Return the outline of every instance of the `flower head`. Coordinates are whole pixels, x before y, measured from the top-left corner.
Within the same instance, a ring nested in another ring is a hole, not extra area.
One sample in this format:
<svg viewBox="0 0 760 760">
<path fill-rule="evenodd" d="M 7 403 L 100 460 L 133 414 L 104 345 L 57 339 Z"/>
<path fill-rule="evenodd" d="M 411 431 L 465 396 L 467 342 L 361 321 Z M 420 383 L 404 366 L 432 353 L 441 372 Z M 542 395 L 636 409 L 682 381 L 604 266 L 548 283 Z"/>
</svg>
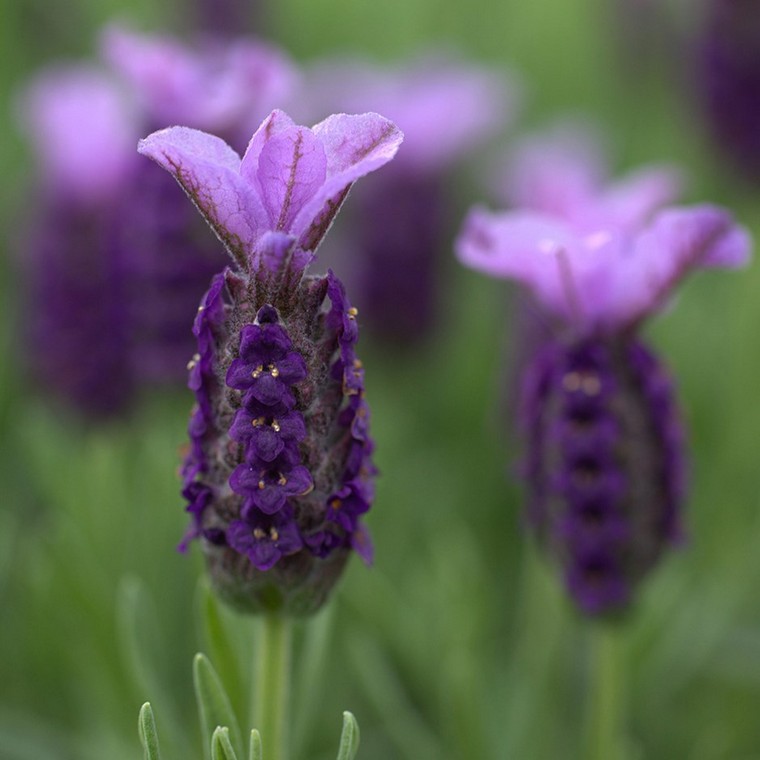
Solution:
<svg viewBox="0 0 760 760">
<path fill-rule="evenodd" d="M 679 281 L 692 269 L 715 266 L 736 267 L 748 260 L 749 236 L 724 210 L 707 205 L 653 211 L 667 184 L 657 173 L 641 174 L 624 183 L 592 193 L 589 184 L 577 182 L 578 173 L 558 173 L 557 187 L 570 177 L 568 194 L 549 194 L 545 209 L 492 213 L 478 208 L 470 213 L 457 242 L 458 256 L 465 264 L 496 277 L 514 279 L 531 289 L 539 309 L 554 321 L 555 330 L 541 336 L 522 372 L 520 400 L 521 426 L 526 445 L 522 471 L 528 486 L 528 520 L 541 542 L 561 567 L 569 593 L 585 614 L 598 615 L 619 611 L 631 602 L 636 583 L 654 566 L 666 547 L 679 539 L 685 476 L 684 438 L 672 384 L 658 359 L 635 336 L 635 329 L 646 316 L 662 307 Z M 537 208 L 550 182 L 523 174 Z"/>
<path fill-rule="evenodd" d="M 355 353 L 357 313 L 336 276 L 310 276 L 304 271 L 354 181 L 391 160 L 402 137 L 394 124 L 375 114 L 332 116 L 311 129 L 296 125 L 284 112 L 274 111 L 255 133 L 242 159 L 219 138 L 179 126 L 152 134 L 140 143 L 139 151 L 155 160 L 175 177 L 224 244 L 236 265 L 216 275 L 193 325 L 199 348 L 191 364 L 190 384 L 197 401 L 189 426 L 191 445 L 182 468 L 183 490 L 193 522 L 186 540 L 201 538 L 214 584 L 225 599 L 246 610 L 279 609 L 303 615 L 319 608 L 337 578 L 352 548 L 368 560 L 372 550 L 360 518 L 369 509 L 373 494 L 372 441 L 368 433 L 369 409 L 364 398 L 363 368 Z"/>
</svg>

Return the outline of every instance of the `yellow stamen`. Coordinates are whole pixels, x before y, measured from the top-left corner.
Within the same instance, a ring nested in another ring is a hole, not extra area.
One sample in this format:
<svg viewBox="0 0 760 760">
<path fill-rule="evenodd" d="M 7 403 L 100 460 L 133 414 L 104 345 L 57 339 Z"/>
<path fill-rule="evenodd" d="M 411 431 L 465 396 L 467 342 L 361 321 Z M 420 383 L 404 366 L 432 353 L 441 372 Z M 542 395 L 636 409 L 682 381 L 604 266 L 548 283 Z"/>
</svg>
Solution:
<svg viewBox="0 0 760 760">
<path fill-rule="evenodd" d="M 253 371 L 251 376 L 255 379 L 259 377 L 263 372 L 263 365 L 258 365 Z"/>
<path fill-rule="evenodd" d="M 259 529 L 258 527 L 254 529 L 253 534 L 255 539 L 257 540 L 261 540 L 266 537 L 266 533 L 260 528 Z"/>
<path fill-rule="evenodd" d="M 270 537 L 272 541 L 278 541 L 279 538 L 279 534 L 275 527 L 271 527 L 270 530 Z"/>
<path fill-rule="evenodd" d="M 280 432 L 281 428 L 277 420 L 273 420 L 271 427 L 276 432 Z"/>
<path fill-rule="evenodd" d="M 347 313 L 349 319 L 355 319 L 358 315 L 358 309 L 354 307 L 350 307 Z"/>
</svg>

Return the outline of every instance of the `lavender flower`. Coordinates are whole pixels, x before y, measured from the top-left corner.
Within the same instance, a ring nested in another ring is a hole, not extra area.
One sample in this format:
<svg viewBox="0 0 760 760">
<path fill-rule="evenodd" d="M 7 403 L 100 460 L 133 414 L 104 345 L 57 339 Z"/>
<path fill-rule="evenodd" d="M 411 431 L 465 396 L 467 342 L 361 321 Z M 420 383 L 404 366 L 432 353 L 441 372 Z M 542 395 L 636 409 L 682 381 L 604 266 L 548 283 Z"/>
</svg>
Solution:
<svg viewBox="0 0 760 760">
<path fill-rule="evenodd" d="M 23 264 L 27 290 L 25 344 L 30 347 L 29 356 L 32 372 L 48 391 L 96 415 L 107 415 L 123 407 L 124 399 L 133 396 L 135 379 L 129 362 L 129 336 L 125 318 L 124 263 L 114 230 L 121 189 L 130 172 L 135 117 L 112 79 L 96 68 L 84 66 L 47 74 L 35 81 L 26 94 L 24 112 L 29 132 L 36 145 L 41 168 L 35 190 L 34 211 L 30 219 Z M 82 137 L 82 117 L 87 114 L 87 138 Z"/>
<path fill-rule="evenodd" d="M 706 7 L 706 18 L 696 46 L 696 72 L 695 90 L 716 146 L 734 165 L 738 171 L 754 182 L 760 181 L 760 17 L 756 3 L 751 0 L 711 0 Z"/>
<path fill-rule="evenodd" d="M 349 227 L 342 227 L 343 239 L 337 235 L 333 261 L 358 292 L 365 324 L 376 336 L 398 342 L 414 342 L 428 334 L 435 321 L 439 298 L 440 258 L 451 201 L 446 186 L 447 175 L 455 162 L 502 127 L 515 110 L 516 86 L 507 74 L 464 64 L 449 56 L 429 56 L 398 69 L 382 69 L 354 59 L 324 63 L 305 75 L 306 99 L 314 101 L 307 110 L 323 112 L 325 103 L 336 110 L 361 111 L 371 106 L 388 115 L 405 131 L 405 148 L 400 157 L 378 181 L 358 191 Z"/>
<path fill-rule="evenodd" d="M 193 330 L 199 346 L 190 366 L 190 386 L 197 396 L 189 427 L 191 444 L 183 466 L 184 493 L 193 522 L 186 540 L 200 538 L 215 587 L 223 598 L 246 611 L 281 609 L 292 614 L 309 614 L 322 604 L 353 549 L 369 562 L 372 547 L 360 520 L 373 499 L 369 409 L 364 398 L 363 367 L 356 355 L 357 315 L 336 275 L 306 275 L 306 268 L 354 181 L 391 160 L 402 138 L 395 125 L 375 114 L 331 116 L 311 129 L 298 126 L 281 111 L 273 111 L 254 135 L 242 160 L 219 138 L 181 126 L 157 132 L 140 142 L 140 152 L 152 158 L 175 177 L 224 244 L 235 264 L 216 275 L 199 309 Z"/>
<path fill-rule="evenodd" d="M 65 68 L 40 75 L 28 92 L 23 113 L 38 156 L 40 181 L 26 254 L 31 334 L 27 342 L 34 373 L 46 391 L 63 397 L 86 414 L 98 416 L 125 412 L 138 390 L 148 384 L 180 382 L 194 342 L 187 325 L 209 280 L 226 260 L 217 240 L 176 193 L 170 178 L 154 166 L 134 155 L 134 143 L 147 131 L 178 121 L 220 131 L 242 144 L 241 132 L 251 133 L 251 118 L 261 119 L 293 83 L 293 69 L 282 54 L 271 47 L 248 41 L 228 41 L 224 47 L 210 42 L 197 52 L 166 39 L 142 36 L 111 26 L 103 35 L 103 53 L 116 73 L 90 67 Z"/>
<path fill-rule="evenodd" d="M 646 183 L 633 192 L 609 194 L 566 217 L 530 211 L 492 213 L 478 208 L 470 212 L 457 242 L 457 254 L 464 264 L 495 277 L 515 279 L 528 287 L 554 330 L 523 372 L 521 405 L 523 430 L 527 440 L 524 468 L 529 494 L 528 519 L 543 545 L 561 566 L 566 585 L 578 606 L 589 615 L 618 611 L 630 603 L 635 585 L 681 533 L 680 508 L 684 493 L 683 435 L 671 382 L 657 357 L 635 335 L 643 319 L 664 306 L 671 291 L 690 270 L 705 267 L 738 267 L 748 259 L 750 243 L 747 233 L 724 211 L 712 206 L 676 207 L 657 212 L 651 219 L 642 210 L 651 206 Z"/>
</svg>

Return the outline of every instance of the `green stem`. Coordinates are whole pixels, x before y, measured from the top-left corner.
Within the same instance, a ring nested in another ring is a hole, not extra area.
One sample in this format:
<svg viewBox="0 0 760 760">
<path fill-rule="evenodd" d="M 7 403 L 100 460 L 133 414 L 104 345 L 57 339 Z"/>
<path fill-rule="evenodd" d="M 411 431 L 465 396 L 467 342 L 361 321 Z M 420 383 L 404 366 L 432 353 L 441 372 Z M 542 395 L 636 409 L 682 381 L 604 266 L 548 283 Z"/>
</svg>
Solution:
<svg viewBox="0 0 760 760">
<path fill-rule="evenodd" d="M 286 731 L 291 671 L 291 625 L 290 620 L 275 613 L 270 613 L 263 618 L 256 662 L 256 672 L 254 700 L 254 726 L 260 732 L 264 753 L 267 760 L 286 760 Z"/>
<path fill-rule="evenodd" d="M 589 688 L 586 743 L 586 751 L 583 756 L 589 760 L 625 760 L 623 715 L 624 711 L 624 687 L 620 653 L 620 637 L 622 632 L 617 626 L 603 623 L 591 623 L 591 671 L 589 681 Z"/>
</svg>

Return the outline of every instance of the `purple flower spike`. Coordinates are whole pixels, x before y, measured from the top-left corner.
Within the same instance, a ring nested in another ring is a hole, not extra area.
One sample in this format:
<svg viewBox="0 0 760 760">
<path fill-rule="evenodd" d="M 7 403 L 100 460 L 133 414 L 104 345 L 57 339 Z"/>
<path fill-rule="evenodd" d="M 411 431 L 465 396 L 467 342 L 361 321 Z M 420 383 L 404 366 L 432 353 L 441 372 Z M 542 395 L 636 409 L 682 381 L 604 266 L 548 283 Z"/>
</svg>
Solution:
<svg viewBox="0 0 760 760">
<path fill-rule="evenodd" d="M 193 326 L 199 349 L 190 366 L 190 384 L 198 400 L 190 421 L 191 446 L 182 469 L 185 497 L 194 520 L 182 546 L 195 537 L 201 541 L 215 589 L 230 603 L 248 612 L 277 609 L 290 614 L 310 614 L 322 605 L 353 550 L 370 562 L 373 546 L 360 518 L 369 510 L 374 494 L 373 442 L 369 430 L 369 409 L 364 394 L 364 369 L 355 352 L 358 335 L 356 313 L 336 275 L 316 276 L 303 271 L 354 180 L 389 161 L 402 138 L 394 124 L 375 114 L 333 116 L 311 129 L 296 125 L 286 114 L 275 110 L 254 135 L 242 160 L 220 138 L 179 127 L 155 133 L 141 142 L 141 150 L 173 174 L 226 245 L 237 266 L 216 275 Z"/>
<path fill-rule="evenodd" d="M 750 254 L 750 236 L 723 210 L 709 205 L 654 211 L 667 186 L 666 176 L 650 172 L 610 187 L 593 190 L 593 183 L 567 161 L 557 161 L 557 184 L 552 188 L 550 166 L 540 163 L 552 153 L 529 155 L 536 173 L 532 178 L 523 166 L 513 186 L 534 208 L 494 214 L 478 208 L 470 212 L 456 245 L 461 262 L 493 276 L 516 280 L 532 290 L 538 310 L 553 328 L 534 346 L 521 375 L 520 418 L 526 447 L 522 469 L 528 488 L 528 523 L 561 568 L 569 593 L 583 613 L 594 615 L 616 614 L 632 601 L 636 585 L 655 565 L 665 550 L 681 538 L 680 514 L 685 482 L 684 438 L 672 384 L 657 358 L 635 336 L 636 327 L 650 314 L 662 308 L 678 282 L 692 269 L 743 266 Z"/>
</svg>

